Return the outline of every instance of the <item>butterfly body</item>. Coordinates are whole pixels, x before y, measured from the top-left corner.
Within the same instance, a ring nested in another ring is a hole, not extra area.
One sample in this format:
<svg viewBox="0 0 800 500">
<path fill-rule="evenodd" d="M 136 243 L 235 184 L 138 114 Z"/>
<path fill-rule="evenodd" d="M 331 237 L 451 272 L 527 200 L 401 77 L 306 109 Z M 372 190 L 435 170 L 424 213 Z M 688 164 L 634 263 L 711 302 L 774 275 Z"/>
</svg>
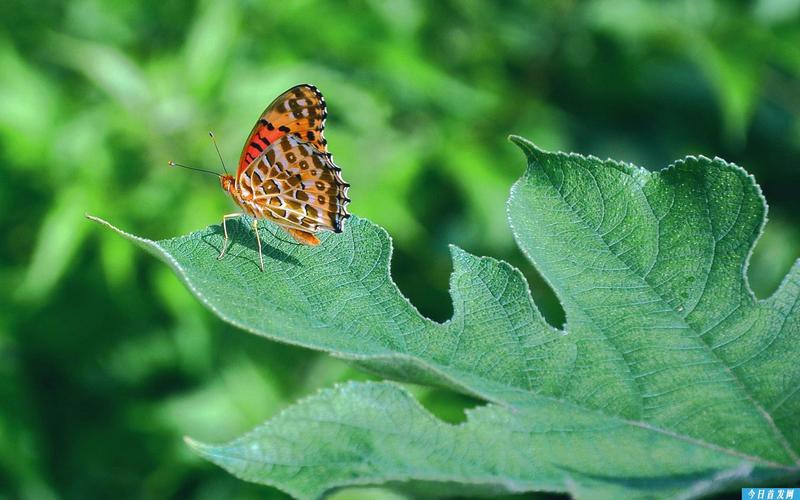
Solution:
<svg viewBox="0 0 800 500">
<path fill-rule="evenodd" d="M 348 202 L 347 191 L 349 186 L 340 175 L 341 169 L 334 164 L 323 135 L 327 113 L 324 99 L 319 91 L 311 85 L 299 85 L 286 91 L 268 106 L 257 122 L 250 134 L 241 154 L 236 176 L 226 175 L 220 177 L 222 187 L 244 212 L 257 219 L 269 219 L 284 229 L 301 244 L 312 245 L 320 244 L 314 233 L 323 230 L 341 232 L 346 219 L 350 216 L 346 208 Z"/>
</svg>

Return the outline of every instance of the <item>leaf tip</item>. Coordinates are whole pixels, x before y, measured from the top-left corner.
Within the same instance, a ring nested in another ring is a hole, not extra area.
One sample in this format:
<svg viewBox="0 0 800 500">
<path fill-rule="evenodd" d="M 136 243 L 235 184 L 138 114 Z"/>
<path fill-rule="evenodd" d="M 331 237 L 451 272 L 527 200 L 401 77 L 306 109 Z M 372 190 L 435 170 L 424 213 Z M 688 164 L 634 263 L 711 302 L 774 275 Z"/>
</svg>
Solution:
<svg viewBox="0 0 800 500">
<path fill-rule="evenodd" d="M 481 260 L 482 258 L 474 255 L 455 245 L 451 244 L 450 243 L 449 248 L 454 268 L 455 273 L 472 263 L 472 262 Z"/>
<path fill-rule="evenodd" d="M 467 252 L 458 246 L 454 244 L 450 244 L 448 245 L 450 253 L 453 259 L 459 258 L 466 254 Z"/>
<path fill-rule="evenodd" d="M 508 136 L 509 141 L 515 144 L 523 150 L 526 154 L 539 153 L 544 153 L 545 151 L 538 147 L 531 141 L 521 136 L 515 135 L 513 134 Z"/>
<path fill-rule="evenodd" d="M 88 213 L 84 213 L 85 217 L 89 220 L 112 229 L 118 232 L 122 233 L 122 231 L 117 228 L 107 221 L 106 220 Z"/>
<path fill-rule="evenodd" d="M 210 455 L 210 451 L 212 447 L 208 445 L 194 439 L 188 436 L 183 436 L 183 440 L 185 444 L 189 447 L 195 452 L 202 456 L 206 456 L 206 457 Z"/>
<path fill-rule="evenodd" d="M 509 140 L 520 148 L 528 160 L 529 167 L 535 162 L 541 161 L 545 156 L 552 154 L 539 147 L 531 141 L 521 136 L 515 135 L 509 135 Z"/>
<path fill-rule="evenodd" d="M 113 225 L 109 222 L 99 217 L 92 215 L 88 213 L 84 213 L 85 217 L 89 220 L 111 229 L 118 233 L 124 235 L 128 235 L 125 232 Z"/>
<path fill-rule="evenodd" d="M 125 231 L 115 226 L 106 220 L 96 216 L 86 213 L 85 212 L 85 217 L 89 220 L 95 222 L 112 230 L 122 236 L 137 243 L 150 245 L 154 243 L 150 240 L 145 239 L 132 234 Z"/>
<path fill-rule="evenodd" d="M 533 145 L 530 141 L 523 137 L 515 134 L 511 134 L 508 136 L 508 140 L 517 145 L 524 148 Z"/>
</svg>

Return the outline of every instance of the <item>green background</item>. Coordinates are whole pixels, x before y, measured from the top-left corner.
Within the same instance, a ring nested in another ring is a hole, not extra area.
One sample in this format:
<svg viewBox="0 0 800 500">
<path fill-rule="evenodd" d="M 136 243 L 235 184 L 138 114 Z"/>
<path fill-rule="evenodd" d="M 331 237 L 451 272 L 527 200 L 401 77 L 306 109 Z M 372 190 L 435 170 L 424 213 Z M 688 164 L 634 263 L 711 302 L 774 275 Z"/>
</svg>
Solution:
<svg viewBox="0 0 800 500">
<path fill-rule="evenodd" d="M 453 314 L 446 283 L 451 269 L 448 242 L 475 254 L 499 257 L 521 268 L 531 282 L 534 298 L 551 324 L 561 325 L 564 315 L 550 291 L 514 245 L 506 222 L 504 200 L 526 162 L 506 137 L 510 132 L 528 137 L 542 147 L 616 158 L 656 170 L 687 154 L 719 156 L 745 167 L 758 180 L 770 205 L 770 222 L 752 258 L 749 278 L 759 298 L 771 294 L 800 251 L 800 2 L 791 0 L 650 2 L 636 1 L 479 2 L 475 1 L 224 2 L 112 1 L 25 2 L 0 2 L 0 465 L 0 498 L 282 498 L 276 490 L 243 483 L 195 457 L 180 439 L 185 435 L 207 442 L 224 442 L 255 426 L 298 399 L 341 380 L 367 377 L 326 356 L 262 340 L 221 323 L 194 300 L 167 268 L 117 236 L 85 220 L 84 212 L 98 215 L 127 230 L 152 238 L 168 237 L 216 223 L 233 205 L 214 178 L 166 167 L 167 159 L 218 170 L 218 161 L 206 133 L 214 129 L 227 164 L 234 165 L 246 134 L 263 108 L 284 89 L 304 81 L 319 86 L 329 103 L 328 144 L 351 187 L 350 211 L 384 226 L 395 239 L 392 276 L 423 314 L 441 321 Z M 479 403 L 443 391 L 411 388 L 428 408 L 451 422 L 463 419 L 462 408 Z"/>
</svg>

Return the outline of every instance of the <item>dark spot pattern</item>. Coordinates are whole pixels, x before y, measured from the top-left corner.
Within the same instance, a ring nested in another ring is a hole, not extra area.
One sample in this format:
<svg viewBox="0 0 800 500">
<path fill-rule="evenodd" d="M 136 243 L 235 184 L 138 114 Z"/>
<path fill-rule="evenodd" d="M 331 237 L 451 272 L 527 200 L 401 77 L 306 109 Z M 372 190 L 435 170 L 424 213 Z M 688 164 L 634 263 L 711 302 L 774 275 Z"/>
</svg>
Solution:
<svg viewBox="0 0 800 500">
<path fill-rule="evenodd" d="M 245 209 L 257 216 L 270 218 L 279 224 L 283 221 L 295 228 L 301 227 L 310 233 L 323 229 L 341 232 L 343 223 L 349 216 L 346 206 L 350 199 L 346 196 L 349 185 L 342 180 L 339 167 L 334 164 L 323 134 L 327 112 L 324 98 L 314 86 L 299 85 L 279 96 L 261 116 L 246 143 L 240 163 L 238 177 L 241 186 L 233 195 L 253 199 L 253 204 Z M 260 157 L 262 161 L 253 161 Z"/>
</svg>

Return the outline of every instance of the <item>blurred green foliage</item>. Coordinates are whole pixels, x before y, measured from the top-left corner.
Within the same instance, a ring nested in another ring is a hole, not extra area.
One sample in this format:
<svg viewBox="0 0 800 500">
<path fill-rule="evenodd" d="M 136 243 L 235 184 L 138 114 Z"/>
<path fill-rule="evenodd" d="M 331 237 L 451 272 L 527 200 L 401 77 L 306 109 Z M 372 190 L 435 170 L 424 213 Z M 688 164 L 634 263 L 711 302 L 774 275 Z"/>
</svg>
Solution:
<svg viewBox="0 0 800 500">
<path fill-rule="evenodd" d="M 212 178 L 166 168 L 169 159 L 216 169 L 217 160 L 205 131 L 215 130 L 228 164 L 234 164 L 245 136 L 263 107 L 283 90 L 302 81 L 318 85 L 330 104 L 327 138 L 351 190 L 351 211 L 383 225 L 396 239 L 392 273 L 400 287 L 425 314 L 442 321 L 453 312 L 446 287 L 451 264 L 446 244 L 454 242 L 472 253 L 502 258 L 525 270 L 537 302 L 551 322 L 561 324 L 564 315 L 550 291 L 515 247 L 505 220 L 504 199 L 525 164 L 506 138 L 509 133 L 525 135 L 543 147 L 625 159 L 655 170 L 686 154 L 718 155 L 753 172 L 770 204 L 770 221 L 749 268 L 752 286 L 761 298 L 772 292 L 800 251 L 800 3 L 796 0 L 647 2 L 640 0 L 505 2 L 396 0 L 257 2 L 117 2 L 90 0 L 27 2 L 12 0 L 0 3 L 0 343 L 0 498 L 259 498 L 280 493 L 242 483 L 194 457 L 180 439 L 186 434 L 207 442 L 225 441 L 260 423 L 295 400 L 337 380 L 365 377 L 338 361 L 304 350 L 266 342 L 222 324 L 203 309 L 163 265 L 82 218 L 89 211 L 133 232 L 158 239 L 206 226 L 230 211 L 231 203 Z M 455 421 L 472 402 L 443 392 L 414 389 L 433 411 Z"/>
</svg>

